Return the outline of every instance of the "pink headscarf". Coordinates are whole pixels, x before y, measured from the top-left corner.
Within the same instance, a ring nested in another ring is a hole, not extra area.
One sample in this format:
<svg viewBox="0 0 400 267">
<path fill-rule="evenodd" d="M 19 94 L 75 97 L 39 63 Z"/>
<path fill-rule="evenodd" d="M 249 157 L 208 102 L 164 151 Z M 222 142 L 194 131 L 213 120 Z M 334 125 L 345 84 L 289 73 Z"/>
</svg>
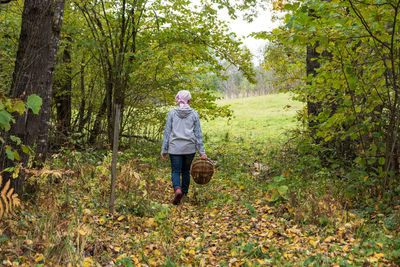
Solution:
<svg viewBox="0 0 400 267">
<path fill-rule="evenodd" d="M 191 98 L 191 93 L 189 91 L 185 90 L 182 90 L 178 92 L 175 98 L 176 104 L 179 104 L 180 106 L 180 108 L 190 108 L 190 107 L 189 103 L 188 103 Z"/>
</svg>

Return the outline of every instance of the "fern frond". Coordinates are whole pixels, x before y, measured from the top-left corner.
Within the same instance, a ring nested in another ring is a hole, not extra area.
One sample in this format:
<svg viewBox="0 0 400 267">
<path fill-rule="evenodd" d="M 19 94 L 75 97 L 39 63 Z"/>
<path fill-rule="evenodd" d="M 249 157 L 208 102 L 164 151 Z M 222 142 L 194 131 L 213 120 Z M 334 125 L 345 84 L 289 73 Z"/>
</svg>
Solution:
<svg viewBox="0 0 400 267">
<path fill-rule="evenodd" d="M 3 205 L 1 199 L 0 200 L 0 219 L 3 217 L 4 211 Z"/>
<path fill-rule="evenodd" d="M 7 192 L 10 185 L 10 180 L 8 180 L 5 185 L 1 191 L 1 198 L 3 199 L 5 206 L 5 214 L 8 214 L 9 210 L 9 207 L 8 202 L 6 196 L 6 192 Z"/>
<path fill-rule="evenodd" d="M 0 200 L 0 219 L 1 219 L 4 213 L 4 210 L 3 205 L 1 199 Z M 2 177 L 0 174 L 0 187 L 2 184 Z"/>
<path fill-rule="evenodd" d="M 10 180 L 8 180 L 3 187 L 0 192 L 0 219 L 2 219 L 4 215 L 6 215 L 10 213 L 13 214 L 13 210 L 17 207 L 19 207 L 21 203 L 18 197 L 18 194 L 14 193 L 14 189 L 10 187 Z M 3 179 L 1 175 L 0 176 L 0 186 L 2 185 L 2 181 Z"/>
<path fill-rule="evenodd" d="M 14 190 L 14 188 L 11 188 L 8 192 L 6 196 L 9 202 L 9 212 L 13 214 L 13 204 L 12 199 L 11 197 Z"/>
<path fill-rule="evenodd" d="M 13 208 L 20 207 L 21 205 L 20 201 L 18 197 L 18 194 L 16 193 L 12 195 L 13 203 Z"/>
</svg>

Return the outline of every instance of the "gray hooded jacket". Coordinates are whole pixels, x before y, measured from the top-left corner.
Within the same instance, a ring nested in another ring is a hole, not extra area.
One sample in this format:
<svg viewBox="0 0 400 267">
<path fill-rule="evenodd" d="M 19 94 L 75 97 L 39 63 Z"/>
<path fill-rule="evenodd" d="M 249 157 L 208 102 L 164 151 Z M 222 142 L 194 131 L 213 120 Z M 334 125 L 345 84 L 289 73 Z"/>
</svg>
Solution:
<svg viewBox="0 0 400 267">
<path fill-rule="evenodd" d="M 187 109 L 179 108 L 175 108 L 169 111 L 165 128 L 164 132 L 162 148 L 162 154 L 178 154 L 176 155 L 192 154 L 197 151 L 201 154 L 205 154 L 204 145 L 203 143 L 199 117 L 198 113 L 192 108 Z"/>
</svg>

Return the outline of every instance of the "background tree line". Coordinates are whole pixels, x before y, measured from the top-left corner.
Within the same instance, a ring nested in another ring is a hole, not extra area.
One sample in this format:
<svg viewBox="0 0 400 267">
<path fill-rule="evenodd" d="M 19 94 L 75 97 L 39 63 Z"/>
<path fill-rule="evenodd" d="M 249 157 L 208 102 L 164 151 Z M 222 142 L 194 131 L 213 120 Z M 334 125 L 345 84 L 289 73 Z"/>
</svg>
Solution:
<svg viewBox="0 0 400 267">
<path fill-rule="evenodd" d="M 188 1 L 108 0 L 87 1 L 83 0 L 55 1 L 16 0 L 0 6 L 0 86 L 3 99 L 20 99 L 25 102 L 29 94 L 37 94 L 43 100 L 38 116 L 29 110 L 21 115 L 7 117 L 12 127 L 3 132 L 2 167 L 12 171 L 16 177 L 14 187 L 20 191 L 23 183 L 23 176 L 13 161 L 18 158 L 9 155 L 21 155 L 23 166 L 40 166 L 45 159 L 49 148 L 54 151 L 64 147 L 83 149 L 87 147 L 109 148 L 112 142 L 114 108 L 117 104 L 121 106 L 120 136 L 123 146 L 129 147 L 134 139 L 152 141 L 160 137 L 166 112 L 177 90 L 190 89 L 195 99 L 194 106 L 203 117 L 230 116 L 230 111 L 225 107 L 218 107 L 215 103 L 215 89 L 204 77 L 210 73 L 218 77 L 226 76 L 224 63 L 236 66 L 250 82 L 255 82 L 255 72 L 252 68 L 250 51 L 240 48 L 241 43 L 233 33 L 229 33 L 226 25 L 217 18 L 217 7 L 211 2 L 204 1 L 198 8 Z M 33 160 L 20 148 L 20 141 L 33 148 L 36 154 Z M 224 7 L 233 8 L 229 3 Z"/>
</svg>

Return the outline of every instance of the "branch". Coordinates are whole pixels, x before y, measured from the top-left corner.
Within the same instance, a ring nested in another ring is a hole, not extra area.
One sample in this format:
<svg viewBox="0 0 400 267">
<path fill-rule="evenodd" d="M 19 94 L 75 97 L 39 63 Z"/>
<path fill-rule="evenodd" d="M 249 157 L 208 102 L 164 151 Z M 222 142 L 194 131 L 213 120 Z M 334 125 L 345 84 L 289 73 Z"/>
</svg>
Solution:
<svg viewBox="0 0 400 267">
<path fill-rule="evenodd" d="M 396 35 L 396 24 L 398 16 L 398 14 L 400 6 L 400 1 L 398 1 L 396 6 L 395 7 L 395 12 L 393 20 L 393 27 L 391 39 L 390 53 L 392 72 L 393 85 L 394 89 L 396 92 L 398 91 L 397 78 L 395 67 L 394 48 L 394 39 Z"/>
<path fill-rule="evenodd" d="M 144 139 L 150 142 L 154 142 L 153 143 L 157 141 L 146 136 L 132 135 L 122 134 L 121 137 L 129 138 L 133 138 Z"/>
<path fill-rule="evenodd" d="M 390 51 L 390 49 L 389 45 L 384 42 L 378 38 L 374 35 L 373 34 L 368 24 L 365 19 L 362 15 L 360 11 L 356 9 L 356 8 L 351 0 L 348 0 L 348 1 L 350 4 L 352 9 L 356 15 L 360 20 L 366 30 L 367 30 L 371 37 L 381 44 L 385 47 L 389 49 Z"/>
</svg>

